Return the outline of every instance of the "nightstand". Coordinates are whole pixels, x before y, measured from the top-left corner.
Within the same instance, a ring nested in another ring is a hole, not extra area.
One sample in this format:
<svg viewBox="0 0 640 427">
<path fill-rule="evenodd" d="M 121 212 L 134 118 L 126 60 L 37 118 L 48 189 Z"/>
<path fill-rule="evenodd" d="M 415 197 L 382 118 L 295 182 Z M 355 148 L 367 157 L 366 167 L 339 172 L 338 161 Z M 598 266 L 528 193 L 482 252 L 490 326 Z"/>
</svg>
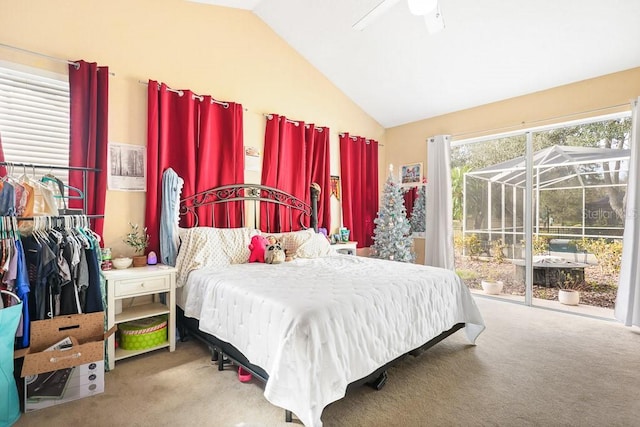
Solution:
<svg viewBox="0 0 640 427">
<path fill-rule="evenodd" d="M 103 271 L 106 280 L 107 296 L 107 316 L 108 330 L 114 325 L 126 322 L 165 314 L 168 315 L 167 326 L 168 337 L 164 343 L 142 350 L 127 350 L 116 348 L 114 335 L 110 336 L 107 341 L 107 350 L 109 358 L 109 370 L 114 369 L 115 361 L 151 351 L 168 347 L 171 352 L 175 350 L 175 287 L 176 269 L 170 266 L 158 265 Z M 122 305 L 122 311 L 116 314 L 116 307 Z M 164 295 L 164 299 L 160 299 L 161 295 Z"/>
<path fill-rule="evenodd" d="M 357 243 L 358 242 L 353 241 L 349 241 L 347 242 L 339 242 L 333 245 L 332 246 L 337 253 L 340 253 L 350 255 L 356 255 Z"/>
</svg>

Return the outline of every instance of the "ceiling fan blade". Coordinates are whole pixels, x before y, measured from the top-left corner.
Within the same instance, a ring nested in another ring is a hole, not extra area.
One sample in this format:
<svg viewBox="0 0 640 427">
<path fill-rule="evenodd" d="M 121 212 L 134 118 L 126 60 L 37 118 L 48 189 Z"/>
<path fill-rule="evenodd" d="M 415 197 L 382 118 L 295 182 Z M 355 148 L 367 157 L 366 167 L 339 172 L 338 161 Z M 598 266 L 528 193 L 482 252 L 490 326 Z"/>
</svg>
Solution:
<svg viewBox="0 0 640 427">
<path fill-rule="evenodd" d="M 352 27 L 353 29 L 361 31 L 372 23 L 376 19 L 383 14 L 393 6 L 400 1 L 398 0 L 382 0 L 366 14 L 355 23 Z"/>
<path fill-rule="evenodd" d="M 425 15 L 437 8 L 438 4 L 438 0 L 408 0 L 408 4 L 410 12 L 414 15 L 418 15 L 420 16 Z"/>
</svg>

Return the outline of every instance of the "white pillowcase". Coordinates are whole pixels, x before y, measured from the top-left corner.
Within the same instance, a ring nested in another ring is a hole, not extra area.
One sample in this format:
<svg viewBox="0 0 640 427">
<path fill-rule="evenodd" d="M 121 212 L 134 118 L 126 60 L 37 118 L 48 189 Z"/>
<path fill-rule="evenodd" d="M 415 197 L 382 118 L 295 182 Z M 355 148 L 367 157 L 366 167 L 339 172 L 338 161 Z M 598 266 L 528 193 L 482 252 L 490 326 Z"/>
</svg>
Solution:
<svg viewBox="0 0 640 427">
<path fill-rule="evenodd" d="M 318 233 L 314 233 L 311 238 L 306 241 L 299 246 L 296 253 L 296 256 L 302 258 L 315 258 L 328 256 L 332 254 L 332 249 L 330 243 L 326 237 L 322 234 Z"/>
<path fill-rule="evenodd" d="M 178 270 L 177 287 L 183 286 L 186 282 L 188 275 L 192 270 L 214 266 L 226 266 L 232 264 L 244 263 L 248 262 L 250 251 L 248 246 L 253 235 L 260 234 L 259 230 L 248 228 L 229 228 L 196 227 L 187 229 L 180 229 L 181 243 L 175 265 Z"/>
</svg>

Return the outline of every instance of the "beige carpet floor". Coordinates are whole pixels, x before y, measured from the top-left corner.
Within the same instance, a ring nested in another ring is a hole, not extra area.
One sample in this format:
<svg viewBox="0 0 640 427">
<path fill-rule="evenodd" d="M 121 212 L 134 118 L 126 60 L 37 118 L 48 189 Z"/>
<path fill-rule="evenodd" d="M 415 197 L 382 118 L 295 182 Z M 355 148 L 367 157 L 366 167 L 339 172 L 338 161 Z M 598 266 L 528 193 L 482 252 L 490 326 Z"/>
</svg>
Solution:
<svg viewBox="0 0 640 427">
<path fill-rule="evenodd" d="M 487 326 L 474 347 L 468 344 L 462 330 L 416 358 L 408 357 L 390 371 L 387 385 L 380 392 L 365 386 L 349 392 L 345 398 L 328 406 L 321 416 L 325 426 L 627 426 L 640 425 L 640 330 L 615 323 L 476 297 Z M 207 347 L 195 341 L 178 344 L 174 353 L 163 350 L 118 362 L 115 370 L 106 374 L 104 394 L 21 415 L 17 426 L 292 426 L 284 422 L 284 411 L 270 404 L 263 396 L 263 386 L 258 382 L 240 383 L 231 367 L 220 373 L 210 362 Z"/>
</svg>

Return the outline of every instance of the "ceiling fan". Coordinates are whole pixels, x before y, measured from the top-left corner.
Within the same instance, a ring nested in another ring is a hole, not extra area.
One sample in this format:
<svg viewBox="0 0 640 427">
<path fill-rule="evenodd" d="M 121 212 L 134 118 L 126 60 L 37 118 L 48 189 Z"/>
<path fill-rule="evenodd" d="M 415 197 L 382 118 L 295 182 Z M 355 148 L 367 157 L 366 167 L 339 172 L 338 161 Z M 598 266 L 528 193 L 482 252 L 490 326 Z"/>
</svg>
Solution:
<svg viewBox="0 0 640 427">
<path fill-rule="evenodd" d="M 435 33 L 443 30 L 445 26 L 439 5 L 438 0 L 407 0 L 410 12 L 414 15 L 423 16 L 428 33 Z M 383 14 L 401 0 L 382 0 L 372 9 L 355 23 L 352 28 L 359 31 L 363 30 L 368 26 L 376 19 Z"/>
</svg>

